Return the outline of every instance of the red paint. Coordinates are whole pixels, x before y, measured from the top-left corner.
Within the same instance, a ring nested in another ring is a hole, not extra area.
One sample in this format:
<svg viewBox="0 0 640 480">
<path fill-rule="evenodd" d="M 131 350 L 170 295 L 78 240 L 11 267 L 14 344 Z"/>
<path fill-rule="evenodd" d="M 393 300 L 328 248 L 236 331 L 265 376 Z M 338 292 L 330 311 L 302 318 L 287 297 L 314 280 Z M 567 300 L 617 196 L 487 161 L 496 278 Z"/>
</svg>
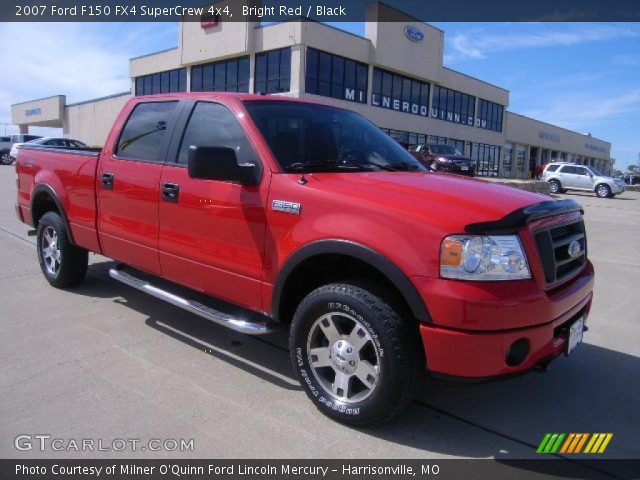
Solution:
<svg viewBox="0 0 640 480">
<path fill-rule="evenodd" d="M 468 282 L 439 279 L 439 246 L 444 236 L 463 233 L 466 224 L 499 219 L 514 210 L 549 198 L 481 181 L 442 174 L 389 172 L 306 174 L 307 184 L 299 183 L 300 174 L 282 174 L 266 144 L 243 107 L 242 99 L 266 100 L 264 96 L 216 93 L 188 93 L 139 97 L 130 100 L 117 119 L 99 157 L 51 151 L 21 149 L 16 166 L 19 179 L 17 212 L 20 219 L 31 224 L 31 193 L 38 184 L 47 184 L 54 190 L 65 210 L 76 244 L 192 288 L 259 312 L 270 313 L 273 290 L 280 270 L 293 253 L 312 242 L 325 239 L 349 240 L 365 246 L 390 260 L 411 280 L 427 306 L 433 323 L 420 325 L 429 369 L 442 373 L 474 377 L 506 374 L 532 367 L 540 359 L 561 354 L 566 339 L 553 333 L 555 328 L 581 310 L 587 315 L 595 276 L 590 262 L 578 276 L 551 290 L 547 290 L 532 233 L 537 229 L 578 217 L 579 213 L 555 216 L 530 224 L 519 233 L 529 261 L 533 279 L 507 282 Z M 173 164 L 149 164 L 113 157 L 113 147 L 131 110 L 139 103 L 166 99 L 216 101 L 227 106 L 238 119 L 263 164 L 262 182 L 256 187 L 190 178 L 186 168 Z M 509 344 L 520 338 L 528 338 L 532 352 L 525 362 L 516 368 L 507 367 L 504 360 Z M 302 203 L 302 215 L 273 211 L 270 203 L 276 199 Z M 179 203 L 162 202 L 161 186 L 164 182 L 180 184 Z M 113 190 L 105 190 L 100 183 L 103 172 L 115 174 Z M 267 97 L 274 102 L 293 99 L 278 97 Z"/>
</svg>

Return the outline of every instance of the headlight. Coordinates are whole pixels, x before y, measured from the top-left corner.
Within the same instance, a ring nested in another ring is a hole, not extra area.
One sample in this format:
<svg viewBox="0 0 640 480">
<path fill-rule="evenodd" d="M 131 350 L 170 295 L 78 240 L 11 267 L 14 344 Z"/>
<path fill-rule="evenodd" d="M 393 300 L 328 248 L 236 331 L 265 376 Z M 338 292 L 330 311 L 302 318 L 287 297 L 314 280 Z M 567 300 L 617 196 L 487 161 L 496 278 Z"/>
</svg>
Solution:
<svg viewBox="0 0 640 480">
<path fill-rule="evenodd" d="M 453 235 L 445 238 L 441 245 L 440 262 L 440 277 L 453 279 L 487 281 L 526 279 L 531 278 L 529 267 L 521 244 L 517 235 L 479 236 L 475 235 Z"/>
<path fill-rule="evenodd" d="M 449 163 L 453 161 L 449 159 L 444 157 L 439 157 L 436 159 L 440 162 L 445 163 Z"/>
</svg>

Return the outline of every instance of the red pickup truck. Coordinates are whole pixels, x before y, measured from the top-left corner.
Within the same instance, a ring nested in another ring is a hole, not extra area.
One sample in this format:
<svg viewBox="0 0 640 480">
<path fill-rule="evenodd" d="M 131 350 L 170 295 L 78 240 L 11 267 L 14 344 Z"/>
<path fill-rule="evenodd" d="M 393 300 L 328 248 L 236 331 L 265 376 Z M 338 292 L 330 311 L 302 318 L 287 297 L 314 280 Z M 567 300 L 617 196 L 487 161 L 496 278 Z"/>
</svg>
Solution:
<svg viewBox="0 0 640 480">
<path fill-rule="evenodd" d="M 217 323 L 251 335 L 285 327 L 289 330 L 291 363 L 306 393 L 323 414 L 352 425 L 370 425 L 390 419 L 410 403 L 425 369 L 435 375 L 481 379 L 541 369 L 561 353 L 569 354 L 581 341 L 592 298 L 594 271 L 589 261 L 582 212 L 578 204 L 448 174 L 432 174 L 398 144 L 365 119 L 352 111 L 295 99 L 250 94 L 188 93 L 133 98 L 118 116 L 102 150 L 51 150 L 26 144 L 17 157 L 17 215 L 36 229 L 38 258 L 44 275 L 52 286 L 66 289 L 84 280 L 90 251 L 118 260 L 109 273 L 115 279 Z M 193 299 L 205 293 L 246 314 L 234 314 Z M 194 295 L 178 295 L 167 284 Z"/>
</svg>

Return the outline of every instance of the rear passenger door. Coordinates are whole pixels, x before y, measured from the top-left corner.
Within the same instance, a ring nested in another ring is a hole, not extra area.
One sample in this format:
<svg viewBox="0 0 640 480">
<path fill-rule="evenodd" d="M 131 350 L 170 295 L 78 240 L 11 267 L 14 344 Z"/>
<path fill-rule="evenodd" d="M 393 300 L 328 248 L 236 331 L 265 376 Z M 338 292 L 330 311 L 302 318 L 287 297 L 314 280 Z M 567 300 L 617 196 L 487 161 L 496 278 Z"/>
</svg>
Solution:
<svg viewBox="0 0 640 480">
<path fill-rule="evenodd" d="M 158 252 L 158 207 L 160 195 L 160 179 L 164 160 L 172 129 L 179 112 L 179 101 L 153 101 L 134 104 L 118 137 L 112 144 L 116 146 L 100 158 L 97 174 L 98 228 L 102 250 L 105 255 L 154 274 L 161 274 Z"/>
<path fill-rule="evenodd" d="M 575 167 L 571 165 L 563 165 L 560 170 L 560 180 L 563 188 L 580 188 L 576 178 Z"/>
</svg>

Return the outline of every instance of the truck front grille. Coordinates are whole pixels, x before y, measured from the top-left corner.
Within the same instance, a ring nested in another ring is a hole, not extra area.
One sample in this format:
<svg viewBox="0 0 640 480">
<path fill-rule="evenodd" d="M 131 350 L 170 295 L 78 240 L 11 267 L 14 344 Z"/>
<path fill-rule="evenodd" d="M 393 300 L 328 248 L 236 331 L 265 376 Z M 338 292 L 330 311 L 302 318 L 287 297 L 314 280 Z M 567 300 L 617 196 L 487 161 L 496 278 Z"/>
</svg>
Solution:
<svg viewBox="0 0 640 480">
<path fill-rule="evenodd" d="M 571 278 L 581 271 L 586 263 L 587 255 L 587 245 L 584 224 L 581 219 L 570 223 L 551 226 L 535 232 L 535 239 L 544 272 L 546 286 L 555 286 Z M 572 257 L 570 247 L 574 241 L 581 246 L 578 255 L 574 249 Z"/>
</svg>

